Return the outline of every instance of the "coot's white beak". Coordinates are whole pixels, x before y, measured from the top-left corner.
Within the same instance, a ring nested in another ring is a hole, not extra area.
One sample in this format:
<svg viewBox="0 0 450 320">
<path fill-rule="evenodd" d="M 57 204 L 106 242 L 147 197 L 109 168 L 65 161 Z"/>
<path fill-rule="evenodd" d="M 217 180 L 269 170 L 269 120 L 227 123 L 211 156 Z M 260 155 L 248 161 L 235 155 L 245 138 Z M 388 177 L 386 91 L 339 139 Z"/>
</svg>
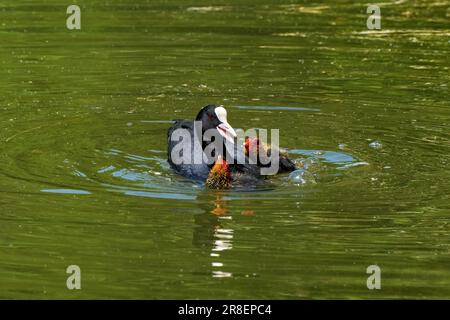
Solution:
<svg viewBox="0 0 450 320">
<path fill-rule="evenodd" d="M 234 138 L 238 136 L 237 135 L 235 131 L 228 122 L 227 119 L 227 113 L 225 108 L 221 106 L 215 109 L 215 114 L 216 112 L 217 117 L 221 123 L 217 126 L 217 128 L 219 132 L 222 136 L 224 138 L 228 141 L 232 143 L 234 143 Z"/>
<path fill-rule="evenodd" d="M 237 135 L 235 131 L 227 122 L 224 122 L 217 126 L 217 128 L 219 132 L 222 136 L 224 138 L 228 141 L 232 143 L 234 143 L 234 138 L 238 136 Z"/>
</svg>

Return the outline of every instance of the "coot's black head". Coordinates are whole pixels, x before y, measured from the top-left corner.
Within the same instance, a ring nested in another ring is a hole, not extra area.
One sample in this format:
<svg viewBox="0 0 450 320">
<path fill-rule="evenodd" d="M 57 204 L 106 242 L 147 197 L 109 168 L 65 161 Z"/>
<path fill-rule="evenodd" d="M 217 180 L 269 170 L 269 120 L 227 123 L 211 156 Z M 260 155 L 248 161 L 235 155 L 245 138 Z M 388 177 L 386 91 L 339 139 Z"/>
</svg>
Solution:
<svg viewBox="0 0 450 320">
<path fill-rule="evenodd" d="M 196 117 L 196 121 L 202 121 L 202 128 L 204 132 L 210 129 L 217 129 L 217 130 L 223 138 L 233 143 L 236 136 L 236 132 L 227 121 L 227 111 L 223 106 L 209 105 L 202 108 Z"/>
</svg>

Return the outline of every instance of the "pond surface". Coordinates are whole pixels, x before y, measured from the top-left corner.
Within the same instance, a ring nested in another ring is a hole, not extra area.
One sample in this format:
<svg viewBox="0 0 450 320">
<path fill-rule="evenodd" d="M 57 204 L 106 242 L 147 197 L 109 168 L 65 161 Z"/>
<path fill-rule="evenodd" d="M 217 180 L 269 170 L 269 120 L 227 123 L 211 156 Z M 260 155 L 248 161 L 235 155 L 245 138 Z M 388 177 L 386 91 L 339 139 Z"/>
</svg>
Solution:
<svg viewBox="0 0 450 320">
<path fill-rule="evenodd" d="M 81 30 L 66 30 L 66 1 L 3 1 L 0 6 L 0 113 L 0 298 L 197 298 L 296 299 L 315 298 L 448 298 L 450 294 L 450 103 L 450 14 L 448 1 L 385 1 L 381 3 L 382 25 L 381 31 L 367 31 L 365 2 L 253 1 L 78 1 L 82 14 Z M 193 119 L 200 108 L 209 103 L 225 105 L 230 123 L 236 128 L 280 128 L 280 142 L 305 169 L 306 178 L 295 184 L 285 174 L 272 178 L 270 188 L 214 192 L 174 174 L 166 162 L 166 132 L 173 119 Z M 366 268 L 372 264 L 381 267 L 382 290 L 368 290 Z M 70 291 L 66 287 L 68 265 L 81 267 L 82 289 Z"/>
</svg>

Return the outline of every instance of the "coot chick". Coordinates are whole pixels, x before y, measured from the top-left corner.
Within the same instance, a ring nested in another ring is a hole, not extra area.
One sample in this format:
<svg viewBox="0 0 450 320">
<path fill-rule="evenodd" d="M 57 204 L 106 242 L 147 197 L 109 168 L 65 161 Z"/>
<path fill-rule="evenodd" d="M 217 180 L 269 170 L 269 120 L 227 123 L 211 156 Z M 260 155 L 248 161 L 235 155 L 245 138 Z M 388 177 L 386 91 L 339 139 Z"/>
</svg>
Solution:
<svg viewBox="0 0 450 320">
<path fill-rule="evenodd" d="M 207 188 L 212 189 L 217 189 L 219 190 L 228 189 L 232 187 L 243 187 L 247 188 L 265 184 L 265 180 L 260 178 L 259 174 L 254 172 L 250 170 L 242 170 L 242 166 L 231 165 L 219 155 L 212 168 L 205 183 Z"/>
<path fill-rule="evenodd" d="M 227 189 L 231 187 L 231 174 L 229 166 L 227 162 L 219 155 L 206 180 L 206 187 L 213 189 Z"/>
<path fill-rule="evenodd" d="M 261 163 L 259 155 L 261 151 L 269 157 L 271 156 L 272 151 L 271 147 L 261 141 L 256 137 L 247 137 L 243 145 L 244 151 L 246 156 L 252 157 L 256 157 L 256 162 L 259 167 L 270 167 L 271 163 L 265 164 Z M 292 172 L 297 169 L 293 161 L 288 158 L 288 153 L 284 150 L 276 150 L 279 154 L 279 160 L 278 173 Z"/>
</svg>

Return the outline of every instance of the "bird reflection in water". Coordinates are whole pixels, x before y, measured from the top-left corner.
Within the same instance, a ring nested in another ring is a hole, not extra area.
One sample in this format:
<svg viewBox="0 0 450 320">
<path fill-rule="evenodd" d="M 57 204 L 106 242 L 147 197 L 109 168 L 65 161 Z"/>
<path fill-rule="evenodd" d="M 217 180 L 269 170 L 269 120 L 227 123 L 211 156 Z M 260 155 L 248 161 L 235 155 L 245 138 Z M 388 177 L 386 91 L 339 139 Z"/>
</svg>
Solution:
<svg viewBox="0 0 450 320">
<path fill-rule="evenodd" d="M 233 249 L 234 231 L 232 228 L 226 227 L 228 221 L 232 220 L 233 218 L 229 209 L 227 209 L 227 202 L 222 193 L 218 192 L 213 194 L 205 194 L 205 198 L 201 206 L 204 213 L 195 216 L 195 225 L 193 241 L 194 246 L 202 249 L 204 253 L 209 255 L 212 259 L 211 265 L 212 267 L 212 277 L 220 278 L 233 277 L 233 273 L 224 270 L 225 266 L 221 257 L 224 252 Z M 240 213 L 246 215 L 254 214 L 253 210 L 245 210 Z"/>
</svg>

